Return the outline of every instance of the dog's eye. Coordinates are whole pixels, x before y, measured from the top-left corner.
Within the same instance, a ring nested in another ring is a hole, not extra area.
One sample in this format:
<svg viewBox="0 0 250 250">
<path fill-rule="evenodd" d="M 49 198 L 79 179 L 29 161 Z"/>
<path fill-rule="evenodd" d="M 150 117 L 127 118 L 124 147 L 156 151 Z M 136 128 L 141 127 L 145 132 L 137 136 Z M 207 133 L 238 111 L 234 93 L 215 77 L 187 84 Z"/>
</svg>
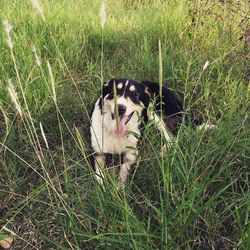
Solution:
<svg viewBox="0 0 250 250">
<path fill-rule="evenodd" d="M 131 95 L 134 97 L 138 97 L 140 95 L 136 92 L 131 92 Z"/>
<path fill-rule="evenodd" d="M 109 99 L 113 99 L 113 95 L 114 97 L 113 92 L 114 91 L 110 91 L 107 98 Z"/>
</svg>

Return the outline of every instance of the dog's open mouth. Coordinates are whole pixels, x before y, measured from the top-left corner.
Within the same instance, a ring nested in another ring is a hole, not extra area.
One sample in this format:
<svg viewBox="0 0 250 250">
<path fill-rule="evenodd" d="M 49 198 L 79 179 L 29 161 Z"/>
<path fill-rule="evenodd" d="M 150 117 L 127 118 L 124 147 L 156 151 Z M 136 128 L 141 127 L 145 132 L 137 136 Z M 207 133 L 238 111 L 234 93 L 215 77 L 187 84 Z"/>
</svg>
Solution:
<svg viewBox="0 0 250 250">
<path fill-rule="evenodd" d="M 128 122 L 129 122 L 133 115 L 135 111 L 131 112 L 128 116 L 124 116 L 124 115 L 119 117 L 120 120 L 118 121 L 118 125 L 112 132 L 115 137 L 119 137 L 117 136 L 123 137 L 125 134 L 126 130 L 126 126 Z M 112 114 L 112 118 L 114 121 L 115 117 L 112 113 L 111 116 Z"/>
</svg>

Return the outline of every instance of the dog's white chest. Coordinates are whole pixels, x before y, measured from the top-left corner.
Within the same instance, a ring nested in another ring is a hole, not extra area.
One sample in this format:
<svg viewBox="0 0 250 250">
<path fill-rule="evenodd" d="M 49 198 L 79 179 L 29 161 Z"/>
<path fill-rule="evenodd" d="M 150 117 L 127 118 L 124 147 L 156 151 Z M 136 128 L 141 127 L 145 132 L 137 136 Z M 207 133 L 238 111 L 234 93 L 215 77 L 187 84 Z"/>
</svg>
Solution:
<svg viewBox="0 0 250 250">
<path fill-rule="evenodd" d="M 136 141 L 131 138 L 131 135 L 125 136 L 120 138 L 116 137 L 115 137 L 109 132 L 105 130 L 104 132 L 103 139 L 103 152 L 106 153 L 119 154 L 124 152 L 128 150 L 128 147 L 135 147 L 136 145 Z M 100 136 L 98 142 L 102 142 L 102 138 Z"/>
<path fill-rule="evenodd" d="M 136 148 L 138 139 L 133 135 L 126 132 L 125 136 L 121 137 L 116 137 L 112 134 L 112 130 L 111 123 L 112 125 L 111 115 L 109 114 L 103 116 L 100 109 L 98 105 L 99 99 L 95 105 L 91 120 L 92 124 L 91 129 L 91 143 L 93 148 L 95 152 L 117 154 L 123 153 L 127 151 L 132 148 Z M 140 132 L 138 126 L 138 122 L 139 121 L 135 122 L 137 118 L 133 117 L 129 123 L 127 127 L 127 131 L 132 131 L 139 134 Z"/>
</svg>

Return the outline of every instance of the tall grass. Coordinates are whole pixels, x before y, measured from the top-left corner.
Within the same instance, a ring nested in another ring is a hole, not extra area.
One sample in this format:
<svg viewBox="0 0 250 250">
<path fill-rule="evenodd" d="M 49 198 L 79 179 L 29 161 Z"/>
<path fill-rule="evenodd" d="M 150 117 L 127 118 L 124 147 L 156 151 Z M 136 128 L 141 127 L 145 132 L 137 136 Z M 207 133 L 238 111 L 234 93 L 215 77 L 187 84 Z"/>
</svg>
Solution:
<svg viewBox="0 0 250 250">
<path fill-rule="evenodd" d="M 11 1 L 3 0 L 1 4 L 0 20 L 7 20 L 14 27 L 6 33 L 6 27 L 0 25 L 0 76 L 0 238 L 7 234 L 14 236 L 13 249 L 230 249 L 240 249 L 249 248 L 249 159 L 250 152 L 249 125 L 249 50 L 239 39 L 247 28 L 249 3 L 245 1 L 232 1 L 224 3 L 220 1 L 106 1 L 107 20 L 104 27 L 100 25 L 99 14 L 102 1 L 40 1 L 40 13 L 35 12 L 30 1 Z M 193 130 L 189 125 L 181 127 L 174 144 L 165 154 L 161 154 L 162 139 L 152 124 L 148 124 L 140 146 L 140 152 L 135 171 L 123 192 L 117 192 L 116 161 L 110 162 L 109 177 L 105 184 L 105 193 L 93 177 L 89 129 L 91 107 L 99 96 L 101 82 L 112 77 L 124 77 L 155 80 L 174 90 L 184 104 L 187 114 L 216 123 L 217 129 L 206 132 Z"/>
</svg>

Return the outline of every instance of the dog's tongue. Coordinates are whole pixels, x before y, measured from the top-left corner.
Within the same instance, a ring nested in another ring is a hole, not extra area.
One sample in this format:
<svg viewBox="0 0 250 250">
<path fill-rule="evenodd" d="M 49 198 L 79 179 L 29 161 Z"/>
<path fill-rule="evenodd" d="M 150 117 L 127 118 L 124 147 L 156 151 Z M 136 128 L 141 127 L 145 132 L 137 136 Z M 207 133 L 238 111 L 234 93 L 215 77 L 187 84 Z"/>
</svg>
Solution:
<svg viewBox="0 0 250 250">
<path fill-rule="evenodd" d="M 113 130 L 113 135 L 117 137 L 119 136 L 122 137 L 124 136 L 126 130 L 125 129 L 126 118 L 124 115 L 120 120 L 118 124 L 118 131 L 116 127 L 114 131 Z"/>
</svg>

